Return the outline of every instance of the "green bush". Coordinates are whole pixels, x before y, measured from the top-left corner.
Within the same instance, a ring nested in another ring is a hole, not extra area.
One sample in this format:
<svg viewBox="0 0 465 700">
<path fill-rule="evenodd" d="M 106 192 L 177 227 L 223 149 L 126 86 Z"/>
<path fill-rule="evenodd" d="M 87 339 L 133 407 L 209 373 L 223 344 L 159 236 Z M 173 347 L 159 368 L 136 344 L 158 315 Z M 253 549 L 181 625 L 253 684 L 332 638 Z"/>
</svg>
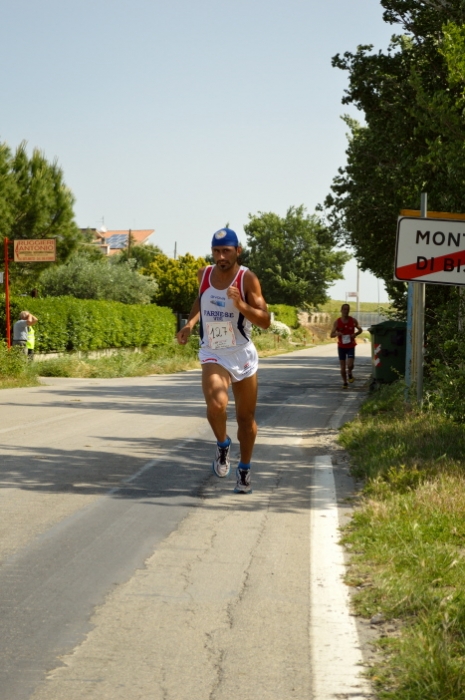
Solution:
<svg viewBox="0 0 465 700">
<path fill-rule="evenodd" d="M 457 363 L 456 366 L 442 364 L 439 360 L 434 360 L 431 364 L 429 382 L 427 382 L 425 394 L 425 406 L 446 416 L 450 419 L 458 423 L 465 423 L 465 405 L 463 399 L 465 388 L 465 370 L 463 366 Z"/>
<path fill-rule="evenodd" d="M 35 350 L 40 353 L 74 351 L 86 351 L 109 348 L 147 347 L 163 345 L 172 342 L 176 328 L 176 317 L 170 309 L 153 305 L 129 305 L 118 302 L 76 299 L 72 297 L 52 297 L 37 299 L 15 297 L 10 300 L 10 313 L 11 327 L 18 318 L 21 310 L 27 309 L 38 318 Z M 5 303 L 0 299 L 0 329 L 3 337 L 6 337 Z"/>
<path fill-rule="evenodd" d="M 271 305 L 268 305 L 268 310 L 274 313 L 275 320 L 285 324 L 291 328 L 295 329 L 299 326 L 298 315 L 298 311 L 296 307 L 290 306 L 283 304 L 275 304 Z"/>
<path fill-rule="evenodd" d="M 6 342 L 0 338 L 0 381 L 6 378 L 11 379 L 31 379 L 34 375 L 32 364 L 24 353 L 23 350 L 18 347 L 12 347 L 10 351 L 8 351 Z"/>
<path fill-rule="evenodd" d="M 157 290 L 157 285 L 154 280 L 143 276 L 135 270 L 135 261 L 121 262 L 118 255 L 108 258 L 102 255 L 96 259 L 89 258 L 81 251 L 77 251 L 64 265 L 52 266 L 42 272 L 39 283 L 39 289 L 44 298 L 67 296 L 82 299 L 116 301 L 128 304 L 149 304 Z"/>
</svg>

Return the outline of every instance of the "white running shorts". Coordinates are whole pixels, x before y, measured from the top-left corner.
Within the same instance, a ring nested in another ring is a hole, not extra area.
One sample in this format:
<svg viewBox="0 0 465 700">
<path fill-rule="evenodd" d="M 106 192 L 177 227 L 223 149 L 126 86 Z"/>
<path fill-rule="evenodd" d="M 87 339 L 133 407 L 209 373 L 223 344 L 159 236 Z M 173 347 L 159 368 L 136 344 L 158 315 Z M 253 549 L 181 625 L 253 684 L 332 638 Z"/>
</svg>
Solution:
<svg viewBox="0 0 465 700">
<path fill-rule="evenodd" d="M 258 356 L 254 343 L 250 342 L 245 345 L 232 348 L 228 348 L 214 351 L 208 348 L 199 348 L 199 359 L 202 364 L 215 363 L 220 365 L 226 369 L 231 376 L 232 383 L 238 382 L 255 374 L 258 369 Z"/>
</svg>

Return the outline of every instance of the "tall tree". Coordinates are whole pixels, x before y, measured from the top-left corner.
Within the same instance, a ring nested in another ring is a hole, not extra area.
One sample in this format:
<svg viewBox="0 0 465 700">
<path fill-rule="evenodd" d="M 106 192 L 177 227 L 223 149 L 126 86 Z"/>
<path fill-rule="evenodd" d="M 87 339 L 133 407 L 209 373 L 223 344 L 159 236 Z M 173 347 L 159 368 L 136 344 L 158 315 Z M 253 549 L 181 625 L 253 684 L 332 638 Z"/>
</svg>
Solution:
<svg viewBox="0 0 465 700">
<path fill-rule="evenodd" d="M 26 142 L 22 142 L 13 154 L 5 144 L 0 145 L 0 214 L 4 213 L 0 227 L 1 240 L 6 237 L 12 240 L 35 238 L 40 239 L 55 238 L 57 242 L 57 262 L 64 262 L 82 238 L 81 233 L 74 220 L 74 197 L 64 181 L 63 173 L 56 161 L 49 163 L 42 152 L 35 148 L 30 156 L 27 155 Z M 50 264 L 44 263 L 12 263 L 10 270 L 12 284 L 16 291 L 26 291 L 34 285 L 42 270 Z M 3 247 L 1 253 L 3 259 Z"/>
<path fill-rule="evenodd" d="M 0 143 L 0 243 L 9 234 L 14 220 L 14 205 L 17 195 L 17 185 L 11 171 L 12 156 L 10 148 L 4 143 Z"/>
<path fill-rule="evenodd" d="M 461 0 L 382 0 L 385 21 L 401 26 L 405 34 L 394 37 L 386 53 L 372 54 L 372 46 L 361 46 L 355 53 L 334 56 L 333 65 L 349 72 L 349 86 L 342 103 L 354 105 L 364 113 L 365 122 L 363 126 L 346 117 L 350 132 L 346 166 L 339 170 L 325 203 L 330 224 L 337 238 L 353 246 L 362 268 L 384 278 L 389 292 L 400 301 L 406 285 L 393 282 L 396 221 L 400 208 L 419 208 L 420 193 L 427 190 L 429 209 L 456 212 L 465 211 L 465 172 L 464 143 L 465 125 L 460 97 L 462 89 L 452 78 L 446 55 L 447 22 L 455 20 L 460 27 L 465 20 L 465 6 Z"/>
<path fill-rule="evenodd" d="M 153 300 L 161 306 L 167 306 L 177 313 L 188 313 L 198 293 L 198 282 L 197 273 L 199 269 L 206 265 L 206 260 L 202 258 L 196 258 L 189 253 L 174 260 L 163 254 L 159 254 L 149 266 L 141 270 L 142 273 L 151 277 L 157 282 L 158 288 Z"/>
<path fill-rule="evenodd" d="M 308 305 L 313 306 L 323 303 L 327 300 L 327 291 L 331 283 L 342 277 L 342 270 L 345 263 L 351 257 L 344 251 L 334 251 L 334 237 L 327 227 L 314 215 L 307 215 L 304 206 L 289 208 L 284 218 L 270 212 L 249 216 L 249 223 L 243 227 L 247 235 L 249 252 L 248 265 L 259 277 L 265 299 L 270 303 L 280 303 L 296 306 Z"/>
</svg>

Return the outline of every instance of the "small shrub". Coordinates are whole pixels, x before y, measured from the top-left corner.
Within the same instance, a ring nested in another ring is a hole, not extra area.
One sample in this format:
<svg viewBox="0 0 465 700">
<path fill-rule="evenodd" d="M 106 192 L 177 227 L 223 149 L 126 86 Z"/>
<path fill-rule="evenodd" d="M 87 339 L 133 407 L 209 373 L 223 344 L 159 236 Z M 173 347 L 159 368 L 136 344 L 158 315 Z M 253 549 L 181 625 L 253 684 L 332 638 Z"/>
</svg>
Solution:
<svg viewBox="0 0 465 700">
<path fill-rule="evenodd" d="M 291 328 L 296 328 L 299 326 L 298 315 L 298 311 L 296 307 L 291 306 L 283 304 L 274 304 L 268 306 L 268 311 L 274 313 L 275 320 L 285 324 Z"/>
<path fill-rule="evenodd" d="M 306 345 L 308 343 L 313 343 L 313 333 L 307 328 L 303 326 L 299 326 L 297 329 L 293 330 L 292 334 L 292 338 L 295 342 Z"/>
<path fill-rule="evenodd" d="M 289 338 L 291 334 L 290 328 L 285 324 L 281 322 L 277 321 L 273 321 L 270 325 L 269 330 L 270 332 L 279 336 L 285 339 Z"/>
<path fill-rule="evenodd" d="M 12 385 L 24 384 L 25 385 L 36 384 L 37 380 L 34 365 L 23 352 L 20 348 L 15 346 L 8 350 L 6 342 L 0 339 L 0 379 L 3 387 L 6 381 L 12 380 Z"/>
<path fill-rule="evenodd" d="M 437 360 L 432 363 L 430 370 L 430 382 L 431 386 L 425 391 L 425 405 L 431 410 L 436 411 L 446 416 L 457 423 L 465 423 L 465 404 L 463 400 L 463 396 L 465 391 L 465 368 L 458 366 L 453 366 L 442 364 Z"/>
</svg>

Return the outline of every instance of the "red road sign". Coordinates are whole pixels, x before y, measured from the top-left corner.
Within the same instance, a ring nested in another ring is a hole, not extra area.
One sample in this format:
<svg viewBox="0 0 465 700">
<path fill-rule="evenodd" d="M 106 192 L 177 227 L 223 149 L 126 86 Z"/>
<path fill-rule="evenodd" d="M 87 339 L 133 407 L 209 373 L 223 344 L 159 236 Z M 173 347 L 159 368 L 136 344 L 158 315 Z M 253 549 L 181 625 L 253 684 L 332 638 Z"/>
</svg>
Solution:
<svg viewBox="0 0 465 700">
<path fill-rule="evenodd" d="M 394 279 L 401 281 L 416 281 L 432 284 L 442 284 L 465 285 L 465 220 L 421 218 L 415 217 L 400 217 L 398 221 Z"/>
</svg>

